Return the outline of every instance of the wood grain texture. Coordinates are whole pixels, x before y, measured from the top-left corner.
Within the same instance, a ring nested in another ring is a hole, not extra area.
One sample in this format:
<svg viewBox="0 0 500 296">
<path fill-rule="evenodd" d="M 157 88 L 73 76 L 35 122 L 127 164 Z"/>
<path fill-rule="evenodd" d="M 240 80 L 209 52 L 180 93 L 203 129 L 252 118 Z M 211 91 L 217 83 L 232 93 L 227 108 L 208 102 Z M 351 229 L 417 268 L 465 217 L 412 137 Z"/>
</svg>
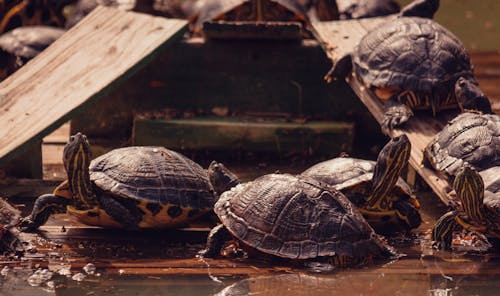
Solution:
<svg viewBox="0 0 500 296">
<path fill-rule="evenodd" d="M 112 8 L 99 7 L 28 64 L 0 84 L 0 164 L 11 158 L 28 146 L 49 133 L 71 117 L 74 112 L 86 106 L 124 80 L 153 58 L 158 51 L 182 36 L 187 27 L 187 22 L 183 20 L 173 20 L 136 13 L 120 11 Z"/>
<path fill-rule="evenodd" d="M 412 145 L 412 149 L 409 163 L 412 167 L 433 190 L 445 204 L 448 204 L 448 194 L 451 188 L 445 177 L 432 170 L 422 166 L 423 151 L 434 135 L 441 130 L 449 118 L 449 114 L 439 114 L 438 118 L 419 114 L 407 122 L 405 129 L 397 129 L 393 130 L 390 136 L 395 136 L 404 133 L 408 136 Z M 315 23 L 313 24 L 315 36 L 319 39 L 326 53 L 334 64 L 343 56 L 352 52 L 364 35 L 371 30 L 394 17 L 392 16 L 357 20 L 338 21 Z M 358 79 L 354 76 L 349 76 L 346 80 L 353 90 L 378 122 L 382 123 L 384 112 L 382 104 L 370 90 L 366 89 Z"/>
</svg>

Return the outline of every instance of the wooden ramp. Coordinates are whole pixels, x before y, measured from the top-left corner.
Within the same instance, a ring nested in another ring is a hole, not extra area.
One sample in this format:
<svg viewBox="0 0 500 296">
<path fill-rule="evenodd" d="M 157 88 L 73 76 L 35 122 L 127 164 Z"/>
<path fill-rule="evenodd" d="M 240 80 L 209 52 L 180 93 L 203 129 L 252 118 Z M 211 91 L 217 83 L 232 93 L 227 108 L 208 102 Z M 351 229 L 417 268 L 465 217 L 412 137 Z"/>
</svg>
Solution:
<svg viewBox="0 0 500 296">
<path fill-rule="evenodd" d="M 33 144 L 38 142 L 46 135 L 66 121 L 76 112 L 87 106 L 130 76 L 152 59 L 157 53 L 175 40 L 180 39 L 187 28 L 187 21 L 157 17 L 131 12 L 126 12 L 112 8 L 98 7 L 76 26 L 66 33 L 46 50 L 22 68 L 0 84 L 0 165 L 11 159 Z"/>
<path fill-rule="evenodd" d="M 451 188 L 446 178 L 427 168 L 422 166 L 423 150 L 435 134 L 440 131 L 450 117 L 449 115 L 441 114 L 436 118 L 419 114 L 411 119 L 404 130 L 395 129 L 390 136 L 395 136 L 404 133 L 408 136 L 412 144 L 410 163 L 412 167 L 434 191 L 444 203 L 448 204 L 448 193 Z M 393 16 L 354 20 L 323 22 L 314 23 L 313 26 L 315 35 L 321 44 L 329 58 L 334 62 L 338 61 L 342 56 L 354 50 L 361 39 L 366 33 L 394 17 Z M 351 75 L 346 80 L 351 87 L 379 123 L 383 121 L 383 106 L 371 91 L 365 88 L 355 76 Z"/>
</svg>

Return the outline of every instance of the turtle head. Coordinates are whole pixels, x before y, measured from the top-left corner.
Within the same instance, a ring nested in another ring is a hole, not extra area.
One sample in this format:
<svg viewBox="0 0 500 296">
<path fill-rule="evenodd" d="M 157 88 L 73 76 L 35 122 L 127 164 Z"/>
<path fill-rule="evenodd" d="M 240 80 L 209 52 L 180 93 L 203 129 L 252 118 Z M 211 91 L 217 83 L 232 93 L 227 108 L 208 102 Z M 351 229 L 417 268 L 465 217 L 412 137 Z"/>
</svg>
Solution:
<svg viewBox="0 0 500 296">
<path fill-rule="evenodd" d="M 477 83 L 474 79 L 468 79 L 461 77 L 455 82 L 455 95 L 458 103 L 462 111 L 467 110 L 475 110 L 480 111 L 486 114 L 491 114 L 492 110 L 490 102 L 488 98 L 480 89 Z"/>
<path fill-rule="evenodd" d="M 63 163 L 68 176 L 68 182 L 69 188 L 77 202 L 87 205 L 93 204 L 95 196 L 94 197 L 89 174 L 89 167 L 91 160 L 91 156 L 90 145 L 86 136 L 80 133 L 74 134 L 76 135 L 71 136 L 63 151 Z"/>
<path fill-rule="evenodd" d="M 65 168 L 68 173 L 73 170 L 82 168 L 87 168 L 90 164 L 91 154 L 90 149 L 90 145 L 86 136 L 81 133 L 76 134 L 71 136 L 68 142 L 64 148 L 63 155 L 63 163 Z"/>
<path fill-rule="evenodd" d="M 411 150 L 411 144 L 408 138 L 404 133 L 391 139 L 383 148 L 379 154 L 377 160 L 374 170 L 372 182 L 372 193 L 367 200 L 367 204 L 368 208 L 376 208 L 380 210 L 387 209 L 389 205 L 388 195 L 395 185 L 400 175 L 406 166 L 407 166 Z"/>
<path fill-rule="evenodd" d="M 218 197 L 224 192 L 239 184 L 240 182 L 239 178 L 221 163 L 214 161 L 213 160 L 208 168 L 208 173 L 210 181 Z"/>
<path fill-rule="evenodd" d="M 460 168 L 454 180 L 453 187 L 465 213 L 472 221 L 479 222 L 483 221 L 483 211 L 484 183 L 478 172 L 467 164 Z"/>
</svg>

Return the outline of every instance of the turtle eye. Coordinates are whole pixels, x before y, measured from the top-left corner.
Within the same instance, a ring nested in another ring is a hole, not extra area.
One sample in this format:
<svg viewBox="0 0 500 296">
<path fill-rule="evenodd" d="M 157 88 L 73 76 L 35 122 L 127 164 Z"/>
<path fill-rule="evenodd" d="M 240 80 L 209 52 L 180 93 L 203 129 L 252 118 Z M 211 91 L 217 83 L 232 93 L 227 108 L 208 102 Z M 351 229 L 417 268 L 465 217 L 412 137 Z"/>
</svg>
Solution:
<svg viewBox="0 0 500 296">
<path fill-rule="evenodd" d="M 458 82 L 459 87 L 463 88 L 464 86 L 465 88 L 466 84 L 465 79 L 461 78 L 460 78 Z"/>
</svg>

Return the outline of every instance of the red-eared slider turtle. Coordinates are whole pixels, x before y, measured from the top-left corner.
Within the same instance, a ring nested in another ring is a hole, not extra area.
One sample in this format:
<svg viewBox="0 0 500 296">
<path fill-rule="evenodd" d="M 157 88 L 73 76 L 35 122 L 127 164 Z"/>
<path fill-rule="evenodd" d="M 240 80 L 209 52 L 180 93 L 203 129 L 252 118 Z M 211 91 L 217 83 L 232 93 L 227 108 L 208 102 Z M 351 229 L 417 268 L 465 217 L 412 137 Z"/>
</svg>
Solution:
<svg viewBox="0 0 500 296">
<path fill-rule="evenodd" d="M 369 258 L 385 258 L 396 254 L 382 238 L 375 233 L 356 208 L 340 191 L 324 186 L 313 179 L 285 174 L 269 174 L 258 178 L 251 182 L 240 184 L 230 190 L 223 193 L 213 209 L 223 223 L 211 230 L 207 242 L 207 248 L 199 253 L 205 257 L 213 257 L 219 254 L 224 242 L 234 237 L 245 246 L 277 257 L 293 259 L 307 259 L 321 257 L 333 257 L 333 263 L 340 266 L 363 264 Z"/>
<path fill-rule="evenodd" d="M 432 20 L 418 17 L 401 17 L 388 22 L 365 35 L 353 53 L 342 58 L 334 66 L 327 77 L 346 77 L 352 69 L 358 79 L 368 88 L 374 91 L 375 95 L 384 103 L 386 109 L 382 125 L 382 129 L 385 133 L 407 121 L 413 114 L 412 110 L 429 109 L 434 113 L 449 108 L 458 108 L 462 110 L 477 110 L 487 113 L 491 113 L 491 107 L 488 99 L 480 89 L 474 77 L 468 53 L 459 39 L 446 29 Z"/>
<path fill-rule="evenodd" d="M 379 16 L 383 16 L 399 12 L 400 8 L 399 4 L 395 1 L 391 0 L 337 0 L 337 2 L 339 13 L 339 19 L 356 19 L 374 17 Z"/>
<path fill-rule="evenodd" d="M 13 252 L 18 253 L 22 253 L 24 248 L 17 235 L 17 234 L 12 231 L 13 227 L 17 225 L 20 221 L 21 215 L 20 211 L 11 205 L 4 199 L 0 198 L 0 254 Z"/>
<path fill-rule="evenodd" d="M 22 66 L 29 60 L 37 55 L 61 36 L 65 31 L 62 29 L 45 26 L 28 26 L 24 27 L 20 27 L 1 35 L 0 38 L 0 60 L 3 67 L 0 72 L 0 80 L 5 78 Z"/>
<path fill-rule="evenodd" d="M 424 164 L 452 176 L 466 163 L 472 166 L 478 170 L 482 170 L 494 166 L 500 166 L 500 116 L 493 114 L 484 114 L 467 112 L 461 114 L 448 123 L 431 141 L 424 150 Z"/>
<path fill-rule="evenodd" d="M 69 178 L 56 188 L 53 193 L 40 196 L 36 201 L 32 213 L 22 221 L 20 228 L 27 230 L 33 230 L 43 224 L 53 212 L 66 212 L 75 216 L 85 224 L 106 227 L 120 227 L 129 229 L 146 228 L 175 227 L 186 223 L 211 210 L 220 192 L 226 190 L 226 185 L 232 182 L 232 174 L 228 172 L 223 177 L 225 181 L 211 183 L 210 179 L 217 180 L 220 174 L 226 173 L 225 167 L 213 162 L 207 171 L 187 157 L 163 147 L 128 147 L 113 150 L 91 161 L 89 143 L 84 135 L 79 133 L 71 137 L 63 152 L 63 162 Z"/>
<path fill-rule="evenodd" d="M 15 0 L 11 1 L 3 1 L 8 3 L 5 7 L 10 10 L 5 11 L 0 22 L 0 33 L 6 32 L 18 27 L 24 26 L 43 25 L 60 27 L 64 27 L 65 19 L 63 12 L 64 7 L 76 1 L 77 0 Z"/>
<path fill-rule="evenodd" d="M 450 250 L 452 239 L 452 234 L 455 229 L 461 227 L 471 231 L 479 232 L 484 234 L 488 237 L 496 240 L 500 239 L 500 167 L 498 166 L 485 170 L 479 173 L 474 169 L 467 165 L 463 165 L 457 172 L 453 185 L 455 193 L 461 205 L 453 205 L 454 209 L 441 217 L 436 223 L 432 231 L 432 239 L 436 242 L 438 247 L 443 247 Z"/>
<path fill-rule="evenodd" d="M 394 218 L 407 229 L 417 228 L 422 222 L 418 209 L 420 205 L 404 180 L 399 177 L 401 173 L 407 166 L 410 155 L 411 145 L 406 135 L 402 135 L 391 139 L 381 151 L 376 162 L 367 160 L 345 157 L 340 157 L 319 163 L 304 171 L 301 175 L 310 177 L 335 188 L 345 194 L 358 208 L 372 226 L 377 229 L 390 220 Z"/>
</svg>

